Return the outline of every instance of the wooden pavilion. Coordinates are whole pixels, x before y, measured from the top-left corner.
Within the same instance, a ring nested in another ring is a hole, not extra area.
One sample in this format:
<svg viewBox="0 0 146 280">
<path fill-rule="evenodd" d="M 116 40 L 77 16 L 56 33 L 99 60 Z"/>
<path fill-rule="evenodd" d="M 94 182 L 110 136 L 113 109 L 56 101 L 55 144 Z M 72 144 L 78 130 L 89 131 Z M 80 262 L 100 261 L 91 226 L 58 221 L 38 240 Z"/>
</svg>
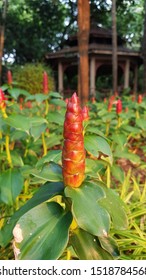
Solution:
<svg viewBox="0 0 146 280">
<path fill-rule="evenodd" d="M 57 89 L 60 93 L 64 95 L 68 94 L 72 94 L 73 91 L 77 91 L 77 78 L 79 57 L 78 50 L 78 46 L 77 35 L 69 37 L 64 43 L 63 47 L 58 51 L 49 53 L 45 56 L 48 63 L 51 67 L 56 75 L 55 76 L 57 80 Z M 98 27 L 91 27 L 89 39 L 89 46 L 88 50 L 89 60 L 90 96 L 96 96 L 96 80 L 98 76 L 103 75 L 112 75 L 112 31 L 104 28 Z M 117 53 L 118 57 L 118 86 L 124 89 L 131 87 L 133 92 L 137 92 L 137 81 L 138 67 L 142 64 L 143 60 L 140 52 L 136 51 L 130 49 L 125 46 L 125 42 L 122 38 L 118 36 L 117 41 L 118 49 Z M 76 82 L 76 88 L 70 88 L 73 78 Z M 132 84 L 130 84 L 130 77 L 132 77 Z M 120 84 L 122 79 L 122 85 Z"/>
</svg>

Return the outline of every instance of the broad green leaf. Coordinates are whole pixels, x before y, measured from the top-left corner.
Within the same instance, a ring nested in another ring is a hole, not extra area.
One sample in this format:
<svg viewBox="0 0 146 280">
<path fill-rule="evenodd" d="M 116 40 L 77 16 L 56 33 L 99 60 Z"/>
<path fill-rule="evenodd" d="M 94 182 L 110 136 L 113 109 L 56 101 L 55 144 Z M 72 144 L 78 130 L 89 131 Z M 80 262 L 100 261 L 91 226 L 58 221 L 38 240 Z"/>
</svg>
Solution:
<svg viewBox="0 0 146 280">
<path fill-rule="evenodd" d="M 108 213 L 104 208 L 99 205 L 99 201 L 105 197 L 105 193 L 103 189 L 96 183 L 97 184 L 90 182 L 85 182 L 78 188 L 72 188 L 66 187 L 65 191 L 65 195 L 70 198 L 71 198 L 72 202 L 72 211 L 73 215 L 79 226 L 80 227 L 85 230 L 94 235 L 98 236 L 102 236 L 107 235 L 110 225 L 110 218 Z"/>
<path fill-rule="evenodd" d="M 58 125 L 63 125 L 64 120 L 64 116 L 58 112 L 49 112 L 47 116 L 48 122 L 51 123 L 49 122 L 60 124 Z"/>
<path fill-rule="evenodd" d="M 107 164 L 103 161 L 99 160 L 95 160 L 88 158 L 86 158 L 86 163 L 85 165 L 86 167 L 85 171 L 86 175 L 88 175 L 94 178 L 98 178 L 98 173 L 105 169 L 106 165 Z"/>
<path fill-rule="evenodd" d="M 137 119 L 136 118 L 136 123 L 138 127 L 139 127 L 143 130 L 146 131 L 146 121 L 143 119 L 139 119 L 141 118 Z"/>
<path fill-rule="evenodd" d="M 11 207 L 14 203 L 16 198 L 20 193 L 23 187 L 23 184 L 24 180 L 19 170 L 20 169 L 9 169 L 1 173 L 0 178 L 0 200 L 6 204 L 10 205 Z"/>
<path fill-rule="evenodd" d="M 43 101 L 48 99 L 48 95 L 42 94 L 43 93 L 38 93 L 34 95 L 30 95 L 30 96 L 26 98 L 26 101 L 31 100 L 33 100 L 39 103 L 42 103 Z"/>
<path fill-rule="evenodd" d="M 31 126 L 30 119 L 31 118 L 21 115 L 13 115 L 9 116 L 9 117 L 5 119 L 5 123 L 9 125 L 10 126 L 14 127 L 15 129 L 23 131 L 27 133 L 28 134 L 29 134 L 29 130 Z"/>
<path fill-rule="evenodd" d="M 88 132 L 96 134 L 104 138 L 105 139 L 107 139 L 103 133 L 96 127 L 94 126 L 95 127 L 88 125 L 86 129 L 86 132 Z"/>
<path fill-rule="evenodd" d="M 142 131 L 138 128 L 133 126 L 127 125 L 126 125 L 122 128 L 127 132 L 133 133 L 133 135 L 137 134 L 136 135 Z"/>
<path fill-rule="evenodd" d="M 57 135 L 54 133 L 53 133 L 46 139 L 46 143 L 48 148 L 49 149 L 55 146 L 55 145 L 59 145 L 61 142 L 61 140 L 62 136 L 58 135 Z"/>
<path fill-rule="evenodd" d="M 39 160 L 38 161 L 36 165 L 37 169 L 38 168 L 42 166 L 46 163 L 48 163 L 52 161 L 55 163 L 57 163 L 61 161 L 62 151 L 60 150 L 52 150 L 48 151 L 47 155 L 43 157 Z"/>
<path fill-rule="evenodd" d="M 74 231 L 73 232 L 70 238 L 70 242 L 74 249 L 76 253 L 80 260 L 112 260 L 113 258 L 109 253 L 102 248 L 101 247 L 96 237 L 87 232 L 79 228 Z"/>
<path fill-rule="evenodd" d="M 57 98 L 54 98 L 50 100 L 50 104 L 54 104 L 55 106 L 66 107 L 66 105 L 65 101 L 62 100 Z"/>
<path fill-rule="evenodd" d="M 32 209 L 22 216 L 18 221 L 13 231 L 14 235 L 14 240 L 16 240 L 15 246 L 18 248 L 14 249 L 14 253 L 15 251 L 19 260 L 51 260 L 58 259 L 63 252 L 67 245 L 69 236 L 69 227 L 72 220 L 72 216 L 70 212 L 66 213 L 60 205 L 55 202 L 51 202 L 49 203 L 44 203 L 37 206 Z M 20 252 L 17 254 L 19 248 Z"/>
<path fill-rule="evenodd" d="M 8 91 L 12 98 L 14 98 L 16 101 L 20 95 L 29 96 L 30 95 L 29 92 L 25 91 L 27 90 L 16 88 L 11 88 L 13 89 L 9 89 Z"/>
<path fill-rule="evenodd" d="M 12 231 L 19 218 L 31 209 L 36 206 L 48 200 L 57 195 L 61 195 L 64 189 L 64 187 L 63 183 L 59 182 L 55 182 L 57 183 L 46 183 L 41 187 L 39 189 L 30 200 L 27 201 L 20 209 L 15 212 L 13 216 L 9 219 L 5 227 L 1 230 L 0 241 L 0 245 L 2 246 L 6 246 L 12 237 Z"/>
<path fill-rule="evenodd" d="M 46 163 L 42 168 L 41 170 L 35 169 L 31 170 L 31 174 L 36 177 L 43 179 L 46 181 L 54 181 L 52 182 L 62 181 L 62 169 L 59 165 L 52 162 L 48 163 Z"/>
<path fill-rule="evenodd" d="M 106 195 L 103 199 L 99 201 L 99 204 L 100 206 L 105 208 L 112 218 L 113 226 L 116 229 L 123 230 L 127 228 L 128 226 L 128 220 L 126 212 L 126 206 L 119 196 L 114 190 L 107 188 L 104 186 L 103 185 L 104 192 L 105 190 Z"/>
<path fill-rule="evenodd" d="M 85 147 L 86 150 L 93 155 L 97 157 L 98 157 L 99 153 L 97 152 L 100 152 L 110 157 L 112 157 L 112 153 L 109 145 L 107 141 L 103 138 L 99 136 L 93 135 L 86 135 L 84 139 Z"/>
<path fill-rule="evenodd" d="M 85 134 L 84 140 L 84 144 L 86 151 L 96 157 L 100 156 L 99 155 L 99 149 L 98 144 L 95 138 L 95 136 L 88 135 L 86 136 Z"/>
<path fill-rule="evenodd" d="M 120 254 L 117 243 L 116 242 L 112 237 L 108 236 L 106 237 L 98 237 L 100 243 L 103 249 L 104 249 L 111 254 L 114 258 L 118 258 Z"/>
<path fill-rule="evenodd" d="M 21 156 L 20 155 L 19 153 L 18 155 L 18 151 L 17 153 L 14 149 L 11 153 L 11 155 L 13 166 L 18 167 L 22 167 L 24 164 Z"/>
<path fill-rule="evenodd" d="M 49 92 L 49 97 L 58 98 L 60 98 L 61 100 L 62 97 L 60 93 L 56 92 Z"/>
<path fill-rule="evenodd" d="M 139 162 L 140 164 L 140 157 L 137 155 L 127 151 L 122 151 L 121 153 L 121 150 L 117 147 L 115 152 L 114 153 L 114 157 L 117 158 L 122 158 L 127 159 L 138 164 Z"/>
<path fill-rule="evenodd" d="M 12 141 L 19 140 L 25 140 L 28 136 L 28 134 L 26 132 L 22 131 L 14 130 L 11 135 L 11 139 Z"/>
<path fill-rule="evenodd" d="M 42 123 L 44 124 L 32 126 L 30 130 L 30 132 L 31 136 L 34 138 L 34 142 L 35 140 L 36 142 L 41 135 L 46 129 L 47 126 L 46 123 Z"/>
<path fill-rule="evenodd" d="M 121 167 L 115 164 L 111 167 L 111 169 L 112 175 L 119 181 L 122 183 L 124 182 L 124 172 L 122 168 L 119 168 Z"/>
<path fill-rule="evenodd" d="M 111 136 L 113 141 L 117 143 L 120 147 L 124 147 L 124 146 L 127 142 L 127 136 L 121 133 L 117 134 L 114 134 Z"/>
</svg>

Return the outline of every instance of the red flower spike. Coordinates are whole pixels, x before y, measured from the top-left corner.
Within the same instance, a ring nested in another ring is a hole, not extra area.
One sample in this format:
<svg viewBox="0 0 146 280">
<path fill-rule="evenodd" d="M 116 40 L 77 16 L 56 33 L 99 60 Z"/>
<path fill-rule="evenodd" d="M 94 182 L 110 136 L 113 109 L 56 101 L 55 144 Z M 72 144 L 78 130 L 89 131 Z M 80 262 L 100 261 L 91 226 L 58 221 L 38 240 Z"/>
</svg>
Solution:
<svg viewBox="0 0 146 280">
<path fill-rule="evenodd" d="M 5 98 L 5 95 L 1 88 L 0 89 L 0 109 L 7 107 L 6 106 L 5 100 L 7 100 L 7 98 Z"/>
<path fill-rule="evenodd" d="M 89 108 L 86 106 L 84 106 L 82 110 L 82 114 L 83 118 L 84 121 L 88 121 L 89 119 Z"/>
<path fill-rule="evenodd" d="M 62 169 L 63 179 L 65 186 L 68 186 L 73 188 L 80 187 L 84 179 L 85 165 L 85 151 L 84 147 L 83 128 L 83 115 L 82 110 L 80 106 L 80 102 L 78 97 L 77 96 L 75 92 L 69 100 L 68 99 L 67 107 L 66 116 L 65 114 L 64 130 L 63 134 L 64 138 L 64 144 L 62 154 Z"/>
<path fill-rule="evenodd" d="M 122 112 L 122 102 L 119 98 L 117 101 L 116 108 L 116 113 L 119 114 Z"/>
<path fill-rule="evenodd" d="M 12 85 L 12 74 L 10 70 L 7 72 L 7 79 L 8 85 Z"/>
<path fill-rule="evenodd" d="M 48 94 L 48 77 L 47 72 L 44 72 L 43 77 L 43 92 L 44 94 Z"/>
<path fill-rule="evenodd" d="M 138 96 L 138 102 L 137 100 L 138 104 L 142 103 L 142 95 L 140 93 Z"/>
</svg>

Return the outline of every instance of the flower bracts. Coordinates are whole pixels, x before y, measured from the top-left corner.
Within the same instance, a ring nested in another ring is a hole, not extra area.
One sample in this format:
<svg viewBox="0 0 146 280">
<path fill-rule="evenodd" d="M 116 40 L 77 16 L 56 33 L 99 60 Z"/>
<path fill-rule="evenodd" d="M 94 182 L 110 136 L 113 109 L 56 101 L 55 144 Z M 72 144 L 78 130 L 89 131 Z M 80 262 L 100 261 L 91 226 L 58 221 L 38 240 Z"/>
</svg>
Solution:
<svg viewBox="0 0 146 280">
<path fill-rule="evenodd" d="M 62 167 L 63 179 L 65 186 L 74 187 L 79 187 L 82 183 L 84 179 L 85 165 L 85 151 L 84 147 L 83 126 L 83 115 L 82 110 L 80 106 L 80 102 L 78 97 L 77 97 L 76 93 L 74 93 L 67 103 L 67 109 L 65 117 L 64 128 L 63 137 L 64 135 L 64 144 L 62 154 Z"/>
</svg>

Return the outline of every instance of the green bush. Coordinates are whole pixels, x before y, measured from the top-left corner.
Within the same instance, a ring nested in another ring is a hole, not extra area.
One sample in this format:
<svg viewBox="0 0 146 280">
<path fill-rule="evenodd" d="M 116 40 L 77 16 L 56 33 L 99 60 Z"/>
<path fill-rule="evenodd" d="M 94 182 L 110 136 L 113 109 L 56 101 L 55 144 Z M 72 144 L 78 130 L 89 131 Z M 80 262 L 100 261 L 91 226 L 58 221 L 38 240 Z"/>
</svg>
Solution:
<svg viewBox="0 0 146 280">
<path fill-rule="evenodd" d="M 29 63 L 22 66 L 18 66 L 12 71 L 13 73 L 13 81 L 16 82 L 18 87 L 28 91 L 29 93 L 34 94 L 43 92 L 43 74 L 45 70 L 48 74 L 49 86 L 49 91 L 53 91 L 54 89 L 54 81 L 53 76 L 51 70 L 48 66 L 44 66 L 46 65 L 40 63 L 36 64 Z"/>
</svg>

